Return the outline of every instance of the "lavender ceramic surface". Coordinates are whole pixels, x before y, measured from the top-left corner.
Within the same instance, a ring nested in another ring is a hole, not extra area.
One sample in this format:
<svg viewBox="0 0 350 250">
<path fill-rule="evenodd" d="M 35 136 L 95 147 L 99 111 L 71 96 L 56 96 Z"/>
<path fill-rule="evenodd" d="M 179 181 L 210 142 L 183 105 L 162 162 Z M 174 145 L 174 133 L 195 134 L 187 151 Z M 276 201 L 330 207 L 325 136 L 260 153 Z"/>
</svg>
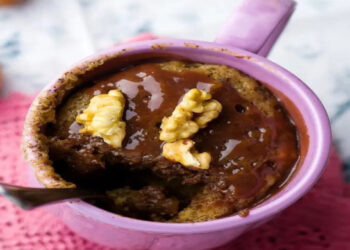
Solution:
<svg viewBox="0 0 350 250">
<path fill-rule="evenodd" d="M 245 218 L 235 215 L 212 221 L 196 223 L 164 223 L 144 221 L 123 217 L 100 209 L 85 202 L 71 203 L 52 207 L 68 226 L 82 236 L 107 246 L 132 249 L 207 249 L 219 246 L 233 239 L 251 228 L 262 224 L 296 201 L 310 189 L 320 176 L 326 163 L 330 145 L 330 129 L 327 115 L 321 103 L 311 90 L 295 76 L 279 66 L 256 54 L 232 46 L 246 44 L 246 48 L 262 55 L 266 55 L 286 23 L 294 7 L 293 1 L 285 0 L 249 0 L 236 11 L 246 14 L 237 19 L 231 18 L 228 25 L 224 26 L 215 43 L 183 40 L 166 39 L 132 43 L 115 47 L 87 58 L 72 67 L 78 66 L 85 61 L 94 61 L 106 56 L 110 57 L 118 54 L 120 59 L 139 54 L 165 53 L 183 57 L 196 61 L 206 63 L 224 64 L 238 69 L 265 83 L 267 87 L 278 90 L 292 101 L 303 117 L 309 138 L 309 144 L 308 151 L 302 165 L 290 182 L 277 194 L 251 210 L 249 216 Z M 266 26 L 262 30 L 255 25 L 264 25 L 266 20 Z M 233 36 L 233 32 L 240 37 Z M 221 43 L 230 43 L 225 46 Z"/>
</svg>

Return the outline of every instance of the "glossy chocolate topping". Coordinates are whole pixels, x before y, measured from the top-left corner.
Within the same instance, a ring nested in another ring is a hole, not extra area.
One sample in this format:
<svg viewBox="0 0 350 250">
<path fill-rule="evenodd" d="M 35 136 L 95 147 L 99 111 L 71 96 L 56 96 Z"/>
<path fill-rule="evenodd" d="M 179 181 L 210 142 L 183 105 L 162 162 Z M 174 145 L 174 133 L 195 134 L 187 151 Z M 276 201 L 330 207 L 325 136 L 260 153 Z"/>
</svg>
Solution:
<svg viewBox="0 0 350 250">
<path fill-rule="evenodd" d="M 242 98 L 235 89 L 228 84 L 220 82 L 200 73 L 187 71 L 181 73 L 164 70 L 155 64 L 143 64 L 110 76 L 97 82 L 88 92 L 92 95 L 97 95 L 116 88 L 122 91 L 127 100 L 125 119 L 127 123 L 127 135 L 124 142 L 124 151 L 136 151 L 146 158 L 161 158 L 162 143 L 159 139 L 159 127 L 163 117 L 170 115 L 183 96 L 189 89 L 196 88 L 204 90 L 212 94 L 213 98 L 219 101 L 223 107 L 221 114 L 204 129 L 200 130 L 194 137 L 199 152 L 209 152 L 212 156 L 211 168 L 226 176 L 235 187 L 237 193 L 243 196 L 250 196 L 259 190 L 266 174 L 271 173 L 285 176 L 291 169 L 298 154 L 295 128 L 290 121 L 281 107 L 277 107 L 273 117 L 268 117 L 249 101 Z"/>
<path fill-rule="evenodd" d="M 81 180 L 86 174 L 91 174 L 90 183 L 96 182 L 97 173 L 107 173 L 99 183 L 112 183 L 107 187 L 117 188 L 114 194 L 117 198 L 125 195 L 123 204 L 117 204 L 118 209 L 105 206 L 105 208 L 128 216 L 150 220 L 170 220 L 178 222 L 210 220 L 231 214 L 250 207 L 278 190 L 281 185 L 285 182 L 293 171 L 299 156 L 299 149 L 296 128 L 284 109 L 270 92 L 255 80 L 235 70 L 224 66 L 177 62 L 163 63 L 146 63 L 134 66 L 93 81 L 89 87 L 77 91 L 58 112 L 57 122 L 50 133 L 51 138 L 50 155 L 56 164 L 56 170 L 65 178 L 73 182 Z M 210 152 L 212 159 L 208 170 L 193 170 L 185 168 L 181 164 L 168 161 L 162 155 L 163 142 L 159 140 L 160 127 L 163 117 L 169 117 L 186 92 L 194 87 L 211 93 L 213 98 L 221 103 L 222 109 L 220 115 L 192 137 L 198 152 Z M 123 141 L 123 147 L 116 149 L 103 142 L 102 138 L 79 133 L 82 126 L 75 121 L 75 116 L 84 109 L 93 96 L 106 93 L 113 89 L 119 89 L 124 95 L 126 102 L 123 119 L 126 123 L 126 135 Z M 150 190 L 155 190 L 153 195 L 148 193 L 147 199 L 141 198 Z M 154 218 L 153 209 L 158 213 Z M 164 208 L 165 203 L 170 205 Z"/>
</svg>

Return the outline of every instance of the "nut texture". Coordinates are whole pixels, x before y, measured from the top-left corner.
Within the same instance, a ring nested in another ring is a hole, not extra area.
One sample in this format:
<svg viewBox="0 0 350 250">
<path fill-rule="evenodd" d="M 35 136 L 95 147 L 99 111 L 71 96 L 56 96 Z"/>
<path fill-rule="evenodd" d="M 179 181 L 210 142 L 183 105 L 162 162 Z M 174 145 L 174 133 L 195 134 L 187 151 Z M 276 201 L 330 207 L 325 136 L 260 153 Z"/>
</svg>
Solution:
<svg viewBox="0 0 350 250">
<path fill-rule="evenodd" d="M 211 156 L 208 152 L 198 153 L 194 148 L 195 142 L 189 139 L 187 139 L 197 132 L 201 128 L 205 128 L 208 123 L 214 119 L 217 118 L 222 109 L 222 106 L 218 101 L 210 99 L 212 98 L 211 94 L 205 91 L 194 88 L 187 92 L 184 96 L 182 101 L 178 104 L 170 117 L 163 118 L 161 126 L 160 139 L 161 140 L 166 142 L 163 147 L 162 155 L 167 159 L 172 161 L 181 163 L 183 166 L 199 170 L 208 169 L 211 161 Z M 192 118 L 194 113 L 199 114 L 193 121 Z"/>
<path fill-rule="evenodd" d="M 125 100 L 123 94 L 118 90 L 111 90 L 106 94 L 101 94 L 96 96 L 91 99 L 89 104 L 87 108 L 82 113 L 76 117 L 76 121 L 80 123 L 85 127 L 78 132 L 84 133 L 103 138 L 106 143 L 116 148 L 120 148 L 122 146 L 122 142 L 126 134 L 125 129 L 126 124 L 122 121 L 122 117 L 125 105 Z"/>
<path fill-rule="evenodd" d="M 192 168 L 197 169 L 208 169 L 210 164 L 211 159 L 211 155 L 207 152 L 199 153 L 194 149 L 194 141 L 187 139 L 182 139 L 175 142 L 169 143 L 165 143 L 163 147 L 163 156 L 169 160 L 181 163 L 183 166 Z"/>
<path fill-rule="evenodd" d="M 220 103 L 215 100 L 211 100 L 211 94 L 205 91 L 197 89 L 192 89 L 184 95 L 183 99 L 177 106 L 170 117 L 163 118 L 161 126 L 160 140 L 167 142 L 175 142 L 176 140 L 188 138 L 197 132 L 200 128 L 204 128 L 209 122 L 217 117 L 221 111 L 222 107 Z M 192 120 L 193 116 L 193 112 L 199 114 L 194 121 Z"/>
</svg>

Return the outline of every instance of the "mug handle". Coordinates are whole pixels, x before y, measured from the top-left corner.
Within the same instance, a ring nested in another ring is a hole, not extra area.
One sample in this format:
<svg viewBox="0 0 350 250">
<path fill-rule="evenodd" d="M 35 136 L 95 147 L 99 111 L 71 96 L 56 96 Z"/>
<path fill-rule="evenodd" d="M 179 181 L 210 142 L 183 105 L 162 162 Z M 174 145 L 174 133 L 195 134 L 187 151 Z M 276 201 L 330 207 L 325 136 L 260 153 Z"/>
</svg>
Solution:
<svg viewBox="0 0 350 250">
<path fill-rule="evenodd" d="M 295 1 L 291 0 L 243 0 L 243 2 L 234 12 L 218 34 L 215 40 L 216 43 L 229 45 L 250 51 L 261 56 L 267 56 L 279 36 L 285 27 L 296 6 Z"/>
</svg>

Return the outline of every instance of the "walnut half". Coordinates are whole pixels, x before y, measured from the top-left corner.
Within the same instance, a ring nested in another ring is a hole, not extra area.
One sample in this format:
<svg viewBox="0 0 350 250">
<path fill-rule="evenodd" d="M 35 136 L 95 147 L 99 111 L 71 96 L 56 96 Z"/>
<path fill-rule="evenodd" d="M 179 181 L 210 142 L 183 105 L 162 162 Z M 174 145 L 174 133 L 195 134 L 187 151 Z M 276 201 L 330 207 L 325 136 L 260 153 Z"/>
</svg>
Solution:
<svg viewBox="0 0 350 250">
<path fill-rule="evenodd" d="M 205 91 L 197 89 L 190 89 L 184 96 L 181 102 L 176 107 L 171 116 L 163 118 L 161 126 L 160 139 L 161 140 L 166 142 L 163 147 L 163 151 L 162 153 L 165 158 L 172 161 L 181 163 L 184 166 L 189 168 L 202 170 L 203 169 L 208 169 L 211 161 L 211 156 L 208 152 L 198 153 L 194 148 L 194 141 L 188 139 L 200 129 L 206 127 L 209 122 L 218 117 L 218 116 L 222 109 L 222 105 L 217 101 L 210 98 L 212 98 L 211 94 Z M 197 114 L 197 116 L 193 119 L 193 114 Z"/>
<path fill-rule="evenodd" d="M 89 104 L 87 108 L 81 114 L 76 117 L 76 121 L 80 123 L 85 127 L 78 132 L 84 133 L 103 138 L 106 143 L 116 148 L 120 148 L 122 146 L 122 142 L 126 134 L 125 129 L 126 124 L 122 121 L 122 117 L 125 105 L 125 100 L 123 94 L 118 90 L 111 90 L 106 94 L 102 94 L 95 96 L 91 99 Z"/>
<path fill-rule="evenodd" d="M 191 137 L 194 134 L 201 128 L 204 128 L 213 119 L 217 118 L 222 109 L 222 105 L 217 101 L 212 99 L 211 94 L 205 91 L 197 89 L 190 89 L 184 96 L 182 101 L 178 104 L 170 117 L 163 118 L 161 126 L 160 140 L 167 142 L 173 142 L 177 140 Z M 198 115 L 193 122 L 192 118 L 194 113 L 198 114 Z"/>
<path fill-rule="evenodd" d="M 211 155 L 207 152 L 199 153 L 194 149 L 194 141 L 187 139 L 182 139 L 175 142 L 169 143 L 165 143 L 163 147 L 163 156 L 168 159 L 172 161 L 181 163 L 184 166 L 196 169 L 208 169 L 210 164 L 211 159 Z"/>
</svg>

